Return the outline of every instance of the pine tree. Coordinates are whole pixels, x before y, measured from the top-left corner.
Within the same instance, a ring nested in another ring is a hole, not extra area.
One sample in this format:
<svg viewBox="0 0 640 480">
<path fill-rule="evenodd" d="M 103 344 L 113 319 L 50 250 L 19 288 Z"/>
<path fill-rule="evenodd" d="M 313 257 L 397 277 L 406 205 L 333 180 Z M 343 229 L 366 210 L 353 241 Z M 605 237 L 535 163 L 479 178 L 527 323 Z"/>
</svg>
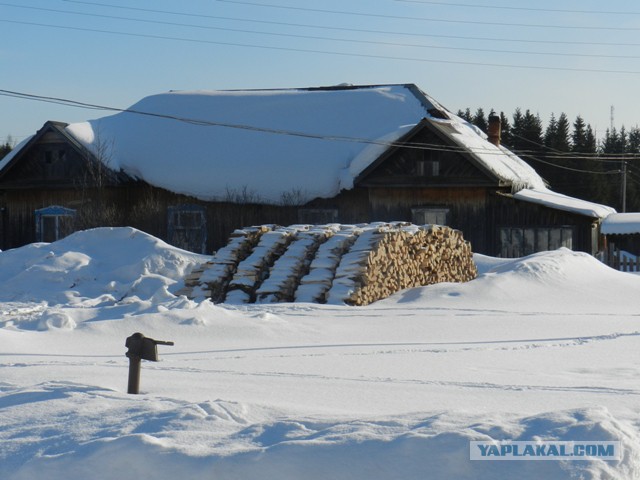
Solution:
<svg viewBox="0 0 640 480">
<path fill-rule="evenodd" d="M 544 136 L 544 144 L 547 149 L 554 149 L 555 144 L 558 131 L 558 125 L 554 114 L 552 113 L 546 130 Z"/>
<path fill-rule="evenodd" d="M 571 149 L 570 132 L 570 128 L 569 121 L 565 113 L 561 113 L 557 121 L 557 129 L 555 142 L 553 146 L 554 149 L 561 152 L 569 152 Z"/>
<path fill-rule="evenodd" d="M 12 148 L 9 142 L 10 141 L 8 141 L 3 144 L 0 144 L 0 160 L 12 150 Z"/>
<path fill-rule="evenodd" d="M 457 116 L 471 123 L 473 119 L 470 109 L 471 108 L 466 108 L 465 111 L 459 110 L 458 109 Z"/>
<path fill-rule="evenodd" d="M 627 149 L 627 153 L 640 154 L 640 129 L 637 125 L 629 131 Z"/>
<path fill-rule="evenodd" d="M 480 107 L 473 116 L 472 123 L 476 126 L 482 131 L 486 133 L 488 129 L 488 121 L 485 115 L 484 110 Z"/>
<path fill-rule="evenodd" d="M 569 132 L 570 128 L 567 116 L 563 112 L 556 122 L 556 133 L 553 146 L 555 152 L 572 152 L 571 157 L 557 163 L 565 167 L 558 184 L 553 185 L 560 191 L 568 195 L 594 201 L 599 201 L 594 192 L 598 191 L 598 183 L 605 177 L 594 172 L 600 172 L 603 164 L 593 159 L 596 153 L 596 144 L 591 125 L 586 125 L 582 117 L 578 115 L 573 124 L 573 132 Z"/>
<path fill-rule="evenodd" d="M 508 119 L 503 112 L 500 113 L 501 123 L 501 143 L 511 148 L 512 142 L 511 127 L 510 123 Z"/>
<path fill-rule="evenodd" d="M 571 137 L 572 141 L 572 146 L 571 151 L 575 153 L 593 153 L 588 150 L 587 129 L 585 122 L 579 114 L 573 124 L 573 132 Z"/>
<path fill-rule="evenodd" d="M 611 154 L 624 153 L 619 151 L 620 141 L 618 133 L 614 126 L 611 130 L 607 128 L 601 147 L 601 152 L 604 154 Z"/>
</svg>

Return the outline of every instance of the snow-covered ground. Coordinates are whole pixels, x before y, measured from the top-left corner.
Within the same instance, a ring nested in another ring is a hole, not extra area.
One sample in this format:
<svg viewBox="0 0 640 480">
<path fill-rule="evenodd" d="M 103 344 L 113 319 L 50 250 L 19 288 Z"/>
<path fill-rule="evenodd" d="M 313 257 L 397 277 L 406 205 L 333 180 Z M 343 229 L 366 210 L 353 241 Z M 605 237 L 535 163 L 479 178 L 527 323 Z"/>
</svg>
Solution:
<svg viewBox="0 0 640 480">
<path fill-rule="evenodd" d="M 36 244 L 0 254 L 0 479 L 254 479 L 478 479 L 640 478 L 640 276 L 613 271 L 585 254 L 561 250 L 510 260 L 475 256 L 482 275 L 467 284 L 443 284 L 409 290 L 366 307 L 306 304 L 220 305 L 173 296 L 181 286 L 180 279 L 205 257 L 181 251 L 132 228 L 82 231 L 54 244 Z M 621 441 L 624 455 L 620 461 L 469 461 L 470 440 L 514 440 Z M 143 362 L 140 395 L 128 395 L 125 338 L 138 331 L 152 338 L 175 341 L 175 346 L 159 346 L 160 362 Z"/>
</svg>

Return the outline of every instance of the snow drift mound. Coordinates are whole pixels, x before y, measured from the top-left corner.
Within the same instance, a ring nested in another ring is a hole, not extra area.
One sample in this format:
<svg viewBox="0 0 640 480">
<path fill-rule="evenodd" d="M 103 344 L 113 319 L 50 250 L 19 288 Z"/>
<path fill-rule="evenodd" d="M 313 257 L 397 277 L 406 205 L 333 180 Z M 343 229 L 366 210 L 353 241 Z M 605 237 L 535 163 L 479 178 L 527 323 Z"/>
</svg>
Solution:
<svg viewBox="0 0 640 480">
<path fill-rule="evenodd" d="M 308 302 L 359 305 L 367 305 L 403 289 L 442 282 L 466 282 L 476 277 L 477 270 L 472 257 L 471 247 L 458 230 L 436 225 L 419 226 L 398 222 L 351 225 L 326 225 L 322 226 L 296 225 L 288 227 L 261 226 L 236 230 L 226 246 L 219 251 L 203 270 L 189 279 L 192 290 L 183 292 L 193 297 L 202 296 L 211 298 L 216 302 L 239 303 Z"/>
<path fill-rule="evenodd" d="M 388 299 L 389 303 L 426 302 L 430 307 L 454 308 L 456 304 L 467 303 L 472 299 L 476 309 L 491 309 L 497 313 L 506 311 L 516 304 L 519 312 L 535 312 L 550 311 L 577 314 L 582 313 L 608 315 L 613 311 L 627 308 L 618 304 L 621 295 L 630 299 L 635 298 L 640 287 L 640 276 L 617 271 L 607 266 L 588 254 L 562 248 L 557 250 L 541 252 L 525 257 L 513 259 L 499 259 L 474 255 L 481 274 L 472 282 L 460 285 L 445 284 L 432 286 L 427 289 L 415 289 L 400 293 Z M 637 313 L 635 302 L 628 302 L 629 313 Z"/>
<path fill-rule="evenodd" d="M 0 437 L 8 446 L 0 455 L 0 476 L 5 479 L 17 480 L 41 478 L 44 471 L 48 480 L 79 478 L 102 480 L 138 478 L 207 480 L 212 479 L 282 480 L 323 479 L 377 480 L 435 478 L 442 479 L 632 479 L 640 474 L 640 450 L 637 433 L 631 424 L 619 420 L 603 407 L 568 410 L 524 417 L 507 414 L 492 414 L 488 419 L 477 415 L 445 412 L 435 414 L 359 419 L 301 418 L 250 405 L 224 401 L 189 402 L 166 398 L 146 398 L 154 407 L 141 408 L 139 400 L 100 388 L 67 384 L 47 384 L 25 389 L 9 389 L 1 402 L 0 420 L 11 428 L 0 432 Z M 622 444 L 622 459 L 608 462 L 596 459 L 575 461 L 469 461 L 469 441 L 534 440 L 578 441 L 616 441 Z M 43 417 L 39 408 L 33 408 L 33 402 L 45 403 L 48 415 Z M 42 438 L 38 444 L 32 443 L 34 438 Z"/>
<path fill-rule="evenodd" d="M 195 265 L 204 262 L 206 257 L 181 250 L 171 246 L 154 237 L 130 227 L 118 228 L 100 228 L 77 232 L 54 243 L 37 243 L 0 253 L 0 302 L 45 302 L 51 305 L 75 305 L 90 306 L 120 301 L 133 296 L 142 299 L 165 295 Z"/>
</svg>

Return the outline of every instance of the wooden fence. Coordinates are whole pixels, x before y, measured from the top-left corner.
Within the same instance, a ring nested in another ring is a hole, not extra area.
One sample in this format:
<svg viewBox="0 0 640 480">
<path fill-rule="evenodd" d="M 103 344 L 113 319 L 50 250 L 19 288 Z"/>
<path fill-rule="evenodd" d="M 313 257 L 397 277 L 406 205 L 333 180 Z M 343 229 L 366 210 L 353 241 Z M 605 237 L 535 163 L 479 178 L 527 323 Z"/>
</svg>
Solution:
<svg viewBox="0 0 640 480">
<path fill-rule="evenodd" d="M 613 243 L 609 243 L 599 259 L 608 266 L 617 270 L 625 272 L 640 272 L 640 257 L 618 249 Z"/>
</svg>

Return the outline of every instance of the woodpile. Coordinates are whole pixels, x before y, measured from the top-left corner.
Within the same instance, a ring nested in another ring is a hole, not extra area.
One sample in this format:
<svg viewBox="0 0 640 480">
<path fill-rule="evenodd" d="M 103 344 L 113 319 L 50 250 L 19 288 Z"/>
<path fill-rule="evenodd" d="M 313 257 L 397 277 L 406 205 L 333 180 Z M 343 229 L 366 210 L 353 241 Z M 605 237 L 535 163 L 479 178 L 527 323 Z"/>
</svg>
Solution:
<svg viewBox="0 0 640 480">
<path fill-rule="evenodd" d="M 331 287 L 335 277 L 335 273 L 343 255 L 347 251 L 357 238 L 357 232 L 352 228 L 344 228 L 334 233 L 326 242 L 319 246 L 316 256 L 309 265 L 309 271 L 300 279 L 300 283 L 294 295 L 295 301 L 299 302 L 326 303 L 326 297 L 327 293 Z"/>
<path fill-rule="evenodd" d="M 477 275 L 477 269 L 474 263 L 470 244 L 464 240 L 461 232 L 445 227 L 434 225 L 420 227 L 403 225 L 398 228 L 383 228 L 362 233 L 349 253 L 343 257 L 328 297 L 329 302 L 334 303 L 340 300 L 351 305 L 365 305 L 387 297 L 394 293 L 404 289 L 444 282 L 464 282 L 474 279 Z"/>
<path fill-rule="evenodd" d="M 192 297 L 204 296 L 210 298 L 216 303 L 224 301 L 227 292 L 228 286 L 236 271 L 239 263 L 249 256 L 252 252 L 263 234 L 271 230 L 271 226 L 259 226 L 236 230 L 232 233 L 226 246 L 217 251 L 212 261 L 208 262 L 207 267 L 200 275 L 199 280 L 200 284 L 198 289 L 194 288 Z"/>
<path fill-rule="evenodd" d="M 298 233 L 295 238 L 289 245 L 285 253 L 277 259 L 270 271 L 269 275 L 256 291 L 256 301 L 260 303 L 289 302 L 294 300 L 294 295 L 300 284 L 301 277 L 309 271 L 309 267 L 316 255 L 318 248 L 334 233 L 329 229 L 320 228 L 316 229 L 310 229 Z"/>
<path fill-rule="evenodd" d="M 269 275 L 273 263 L 285 252 L 295 233 L 295 230 L 286 228 L 279 228 L 262 234 L 258 243 L 250 254 L 237 265 L 235 273 L 228 285 L 228 290 L 224 301 L 231 303 L 251 303 L 255 302 L 256 289 Z"/>
<path fill-rule="evenodd" d="M 365 305 L 387 297 L 403 289 L 443 282 L 466 282 L 476 277 L 477 269 L 473 261 L 471 247 L 459 231 L 444 226 L 432 225 L 418 226 L 400 222 L 357 225 L 329 225 L 319 226 L 297 225 L 289 227 L 263 226 L 247 228 L 235 231 L 226 247 L 217 252 L 212 260 L 196 275 L 200 285 L 193 289 L 217 302 L 237 303 L 308 302 L 356 305 Z"/>
</svg>

